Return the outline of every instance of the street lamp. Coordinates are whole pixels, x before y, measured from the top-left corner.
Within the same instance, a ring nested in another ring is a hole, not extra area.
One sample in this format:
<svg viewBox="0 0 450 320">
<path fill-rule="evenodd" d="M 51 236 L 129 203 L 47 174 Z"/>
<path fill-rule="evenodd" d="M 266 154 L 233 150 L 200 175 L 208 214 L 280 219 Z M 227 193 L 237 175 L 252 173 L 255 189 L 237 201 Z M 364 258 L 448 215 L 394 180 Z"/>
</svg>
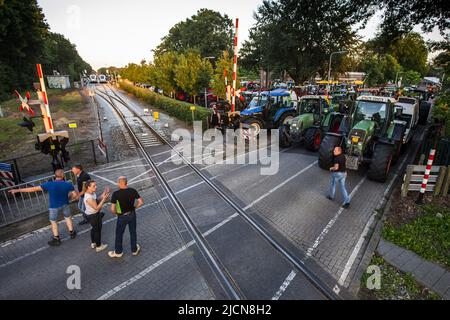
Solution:
<svg viewBox="0 0 450 320">
<path fill-rule="evenodd" d="M 204 99 L 205 97 L 205 108 L 208 108 L 207 99 L 207 89 L 209 88 L 205 88 L 205 92 L 204 95 L 205 93 Z M 210 57 L 205 57 L 205 59 L 209 59 L 213 60 L 217 58 L 213 56 L 208 56 Z"/>
<path fill-rule="evenodd" d="M 330 91 L 330 84 L 331 72 L 331 68 L 332 56 L 335 54 L 343 54 L 348 52 L 347 50 L 343 50 L 343 51 L 332 52 L 330 55 L 329 67 L 328 76 L 328 91 Z"/>
</svg>

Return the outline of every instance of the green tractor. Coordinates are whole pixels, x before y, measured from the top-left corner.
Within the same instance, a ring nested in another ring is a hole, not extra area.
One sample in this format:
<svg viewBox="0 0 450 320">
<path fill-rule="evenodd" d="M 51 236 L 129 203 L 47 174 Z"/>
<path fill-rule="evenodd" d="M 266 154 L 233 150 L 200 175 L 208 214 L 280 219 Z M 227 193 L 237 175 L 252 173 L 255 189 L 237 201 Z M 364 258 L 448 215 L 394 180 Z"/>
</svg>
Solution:
<svg viewBox="0 0 450 320">
<path fill-rule="evenodd" d="M 396 100 L 388 97 L 370 96 L 360 96 L 357 100 L 353 111 L 343 119 L 338 133 L 327 133 L 321 144 L 319 151 L 319 166 L 324 169 L 328 170 L 332 166 L 333 156 L 333 149 L 337 146 L 341 146 L 345 152 L 347 169 L 358 170 L 359 166 L 364 163 L 369 163 L 368 178 L 375 181 L 384 182 L 386 181 L 392 165 L 399 157 L 406 128 L 404 124 L 395 122 L 395 112 L 401 113 L 401 109 L 395 109 Z"/>
<path fill-rule="evenodd" d="M 304 142 L 306 148 L 312 151 L 319 150 L 322 140 L 326 132 L 338 133 L 341 122 L 344 116 L 344 112 L 336 112 L 328 97 L 323 95 L 310 95 L 301 97 L 299 104 L 299 115 L 295 118 L 289 121 L 280 127 L 280 147 L 288 147 L 295 143 Z M 339 105 L 342 106 L 341 102 Z"/>
</svg>

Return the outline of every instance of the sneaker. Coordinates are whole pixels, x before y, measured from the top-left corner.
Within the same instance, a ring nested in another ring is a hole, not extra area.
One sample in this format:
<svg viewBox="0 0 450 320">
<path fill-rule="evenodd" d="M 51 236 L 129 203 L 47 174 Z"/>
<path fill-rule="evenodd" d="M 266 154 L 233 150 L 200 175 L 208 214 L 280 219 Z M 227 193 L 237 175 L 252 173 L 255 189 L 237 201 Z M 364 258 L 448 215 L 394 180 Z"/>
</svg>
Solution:
<svg viewBox="0 0 450 320">
<path fill-rule="evenodd" d="M 108 245 L 107 244 L 103 244 L 100 246 L 96 247 L 96 252 L 98 253 L 102 251 L 107 248 Z"/>
<path fill-rule="evenodd" d="M 331 196 L 327 195 L 326 198 L 332 201 L 334 200 Z"/>
<path fill-rule="evenodd" d="M 139 253 L 141 248 L 139 244 L 137 244 L 137 249 L 134 253 L 133 251 L 132 254 L 133 256 L 137 256 Z"/>
<path fill-rule="evenodd" d="M 94 249 L 96 248 L 96 244 L 95 243 L 91 243 L 91 248 Z"/>
<path fill-rule="evenodd" d="M 76 230 L 74 230 L 70 232 L 70 237 L 71 239 L 75 239 L 77 235 L 77 234 Z"/>
<path fill-rule="evenodd" d="M 48 245 L 51 246 L 59 246 L 61 243 L 61 241 L 59 237 L 53 237 L 52 240 L 48 241 Z"/>
<path fill-rule="evenodd" d="M 350 203 L 347 203 L 343 205 L 343 208 L 348 209 L 350 207 Z"/>
<path fill-rule="evenodd" d="M 79 222 L 79 225 L 83 225 L 88 223 L 90 222 L 86 219 L 82 220 L 84 221 Z"/>
<path fill-rule="evenodd" d="M 120 258 L 124 255 L 122 254 L 124 253 L 118 254 L 114 251 L 109 251 L 108 254 L 109 257 L 114 258 Z"/>
</svg>

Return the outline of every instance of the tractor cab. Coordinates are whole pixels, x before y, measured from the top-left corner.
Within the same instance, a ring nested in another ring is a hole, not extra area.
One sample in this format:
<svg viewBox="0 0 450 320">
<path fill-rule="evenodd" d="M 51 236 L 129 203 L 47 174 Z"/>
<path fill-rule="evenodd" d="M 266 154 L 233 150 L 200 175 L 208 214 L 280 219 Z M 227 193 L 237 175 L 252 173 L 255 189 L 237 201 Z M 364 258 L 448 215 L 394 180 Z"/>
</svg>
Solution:
<svg viewBox="0 0 450 320">
<path fill-rule="evenodd" d="M 270 91 L 265 91 L 254 97 L 246 109 L 240 113 L 241 119 L 240 119 L 243 129 L 248 129 L 253 128 L 255 136 L 259 135 L 260 129 L 271 129 L 278 128 L 282 124 L 294 118 L 297 112 L 296 109 L 296 103 L 290 91 L 283 89 L 278 89 Z"/>
</svg>

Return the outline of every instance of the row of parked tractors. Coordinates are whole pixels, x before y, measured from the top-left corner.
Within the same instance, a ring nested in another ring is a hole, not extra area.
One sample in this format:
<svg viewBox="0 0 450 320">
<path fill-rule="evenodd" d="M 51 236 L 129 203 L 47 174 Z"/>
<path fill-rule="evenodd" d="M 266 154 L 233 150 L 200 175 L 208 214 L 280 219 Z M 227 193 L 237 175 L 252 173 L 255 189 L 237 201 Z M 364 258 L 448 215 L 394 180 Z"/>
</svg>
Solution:
<svg viewBox="0 0 450 320">
<path fill-rule="evenodd" d="M 279 129 L 279 139 L 281 147 L 289 147 L 294 144 L 303 144 L 307 149 L 318 152 L 319 166 L 327 170 L 332 166 L 333 156 L 332 151 L 337 146 L 341 146 L 345 152 L 348 169 L 357 170 L 363 164 L 368 164 L 369 168 L 367 174 L 369 179 L 381 182 L 386 181 L 391 168 L 411 141 L 417 125 L 426 123 L 431 104 L 419 97 L 400 97 L 396 99 L 389 97 L 362 95 L 358 97 L 346 94 L 326 95 L 309 95 L 301 97 L 298 101 L 293 100 L 290 91 L 279 89 L 268 92 L 262 92 L 252 100 L 247 108 L 239 112 L 228 114 L 226 109 L 215 108 L 211 121 L 213 126 L 220 129 L 237 128 L 250 132 L 247 136 L 257 137 L 262 129 Z"/>
</svg>

